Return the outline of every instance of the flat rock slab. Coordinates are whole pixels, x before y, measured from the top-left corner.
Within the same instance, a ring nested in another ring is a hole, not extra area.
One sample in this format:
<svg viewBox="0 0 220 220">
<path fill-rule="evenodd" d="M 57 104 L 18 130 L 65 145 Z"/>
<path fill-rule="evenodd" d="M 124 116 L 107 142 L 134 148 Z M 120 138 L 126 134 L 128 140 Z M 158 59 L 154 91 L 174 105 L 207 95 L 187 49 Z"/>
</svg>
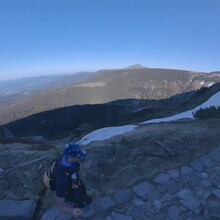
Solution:
<svg viewBox="0 0 220 220">
<path fill-rule="evenodd" d="M 161 184 L 166 183 L 170 180 L 171 176 L 168 174 L 162 173 L 164 174 L 161 174 L 155 177 L 153 180 L 154 183 L 160 183 Z"/>
<path fill-rule="evenodd" d="M 119 191 L 115 196 L 115 198 L 114 198 L 117 204 L 122 204 L 127 202 L 131 199 L 132 195 L 132 192 L 130 190 L 126 189 Z"/>
<path fill-rule="evenodd" d="M 137 185 L 132 189 L 135 194 L 143 198 L 149 193 L 153 190 L 154 186 L 151 184 L 147 182 L 141 182 L 141 183 Z"/>
<path fill-rule="evenodd" d="M 107 197 L 102 197 L 94 201 L 94 206 L 96 211 L 100 212 L 105 211 L 111 208 L 115 205 L 115 203 L 110 197 L 106 196 Z"/>
<path fill-rule="evenodd" d="M 115 220 L 132 220 L 132 217 L 130 216 L 115 212 L 113 212 L 112 215 L 112 219 Z"/>
<path fill-rule="evenodd" d="M 199 213 L 201 209 L 201 202 L 193 196 L 192 192 L 190 190 L 186 189 L 183 189 L 178 192 L 178 195 L 181 200 L 181 203 L 186 207 L 191 210 L 196 214 L 200 214 Z"/>
<path fill-rule="evenodd" d="M 200 172 L 204 170 L 204 165 L 200 160 L 196 159 L 194 159 L 191 163 L 191 165 L 195 171 L 199 171 Z"/>
<path fill-rule="evenodd" d="M 30 220 L 32 219 L 35 212 L 36 207 L 36 203 L 32 200 L 17 201 L 9 200 L 0 200 L 0 220 L 8 220 L 6 219 L 15 220 Z"/>
<path fill-rule="evenodd" d="M 47 210 L 41 218 L 41 220 L 56 220 L 54 219 L 59 220 L 72 220 L 72 216 L 71 215 L 67 215 L 61 212 L 57 209 L 55 205 L 53 206 L 48 210 Z"/>
<path fill-rule="evenodd" d="M 209 153 L 209 156 L 214 160 L 218 162 L 220 162 L 220 148 L 218 148 L 214 150 Z"/>
</svg>

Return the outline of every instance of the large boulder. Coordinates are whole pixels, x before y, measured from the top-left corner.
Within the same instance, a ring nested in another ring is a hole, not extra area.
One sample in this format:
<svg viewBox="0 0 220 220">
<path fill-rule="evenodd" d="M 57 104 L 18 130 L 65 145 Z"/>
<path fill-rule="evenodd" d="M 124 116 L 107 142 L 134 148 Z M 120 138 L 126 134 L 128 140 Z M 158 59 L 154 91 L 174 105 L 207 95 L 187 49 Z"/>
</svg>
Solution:
<svg viewBox="0 0 220 220">
<path fill-rule="evenodd" d="M 36 202 L 32 200 L 17 201 L 9 200 L 0 200 L 0 220 L 30 220 L 32 219 L 36 209 Z"/>
</svg>

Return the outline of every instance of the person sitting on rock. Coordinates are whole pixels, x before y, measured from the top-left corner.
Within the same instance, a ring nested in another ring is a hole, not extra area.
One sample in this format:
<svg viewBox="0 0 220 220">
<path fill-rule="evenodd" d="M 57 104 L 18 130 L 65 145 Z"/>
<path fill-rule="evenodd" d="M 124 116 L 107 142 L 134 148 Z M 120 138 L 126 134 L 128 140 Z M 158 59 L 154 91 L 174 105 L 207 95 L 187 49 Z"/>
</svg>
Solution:
<svg viewBox="0 0 220 220">
<path fill-rule="evenodd" d="M 66 145 L 64 150 L 63 155 L 60 160 L 57 167 L 55 172 L 56 184 L 56 205 L 59 210 L 74 217 L 77 217 L 81 215 L 81 208 L 82 208 L 88 205 L 92 202 L 92 198 L 87 193 L 86 188 L 82 181 L 79 177 L 80 161 L 83 161 L 86 155 L 86 152 L 80 148 L 80 145 L 75 143 L 70 143 Z"/>
</svg>

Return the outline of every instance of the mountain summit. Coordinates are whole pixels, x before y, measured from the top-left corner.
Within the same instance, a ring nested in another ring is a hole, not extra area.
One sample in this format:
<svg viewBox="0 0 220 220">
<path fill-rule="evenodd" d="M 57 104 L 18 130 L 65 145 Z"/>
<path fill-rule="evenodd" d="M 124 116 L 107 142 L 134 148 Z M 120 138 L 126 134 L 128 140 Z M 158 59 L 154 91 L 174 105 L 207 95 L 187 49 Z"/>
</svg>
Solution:
<svg viewBox="0 0 220 220">
<path fill-rule="evenodd" d="M 148 68 L 139 64 L 135 64 L 124 68 L 125 69 L 139 69 Z"/>
</svg>

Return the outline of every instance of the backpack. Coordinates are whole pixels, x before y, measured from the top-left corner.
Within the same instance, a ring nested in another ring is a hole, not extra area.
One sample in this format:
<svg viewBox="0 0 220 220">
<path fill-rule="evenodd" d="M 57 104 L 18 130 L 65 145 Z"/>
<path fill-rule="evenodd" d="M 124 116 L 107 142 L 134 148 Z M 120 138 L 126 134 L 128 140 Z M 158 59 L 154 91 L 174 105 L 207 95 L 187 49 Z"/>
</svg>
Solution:
<svg viewBox="0 0 220 220">
<path fill-rule="evenodd" d="M 59 159 L 59 158 L 55 159 L 51 162 L 51 163 L 48 168 L 45 172 L 43 178 L 44 186 L 45 184 L 46 188 L 52 190 L 50 191 L 55 191 L 56 189 L 55 175 L 55 171 L 58 165 Z"/>
<path fill-rule="evenodd" d="M 45 172 L 43 178 L 43 182 L 47 189 L 51 189 L 49 190 L 54 191 L 56 190 L 56 182 L 55 173 L 57 169 L 58 171 L 58 164 L 60 160 L 60 158 L 56 158 L 55 160 L 54 158 Z M 67 170 L 66 169 L 65 174 L 68 176 L 72 175 L 70 174 L 72 173 Z M 77 184 L 76 187 L 77 189 Z M 72 184 L 72 181 L 71 182 Z"/>
<path fill-rule="evenodd" d="M 53 160 L 46 171 L 45 171 L 43 179 L 44 184 L 48 190 L 49 188 L 51 191 L 55 191 L 56 189 L 56 185 L 55 172 L 58 166 L 58 165 L 60 158 L 58 158 Z M 86 188 L 82 181 L 82 180 L 79 179 L 79 184 L 77 188 L 76 187 L 77 191 L 75 192 L 74 199 L 76 201 L 74 201 L 77 205 L 77 207 L 82 208 L 86 206 L 92 202 L 92 197 L 87 194 Z M 67 175 L 69 175 L 68 171 L 64 173 Z M 74 183 L 72 183 L 72 188 L 75 188 L 73 187 Z M 68 202 L 68 197 L 67 200 Z"/>
</svg>

